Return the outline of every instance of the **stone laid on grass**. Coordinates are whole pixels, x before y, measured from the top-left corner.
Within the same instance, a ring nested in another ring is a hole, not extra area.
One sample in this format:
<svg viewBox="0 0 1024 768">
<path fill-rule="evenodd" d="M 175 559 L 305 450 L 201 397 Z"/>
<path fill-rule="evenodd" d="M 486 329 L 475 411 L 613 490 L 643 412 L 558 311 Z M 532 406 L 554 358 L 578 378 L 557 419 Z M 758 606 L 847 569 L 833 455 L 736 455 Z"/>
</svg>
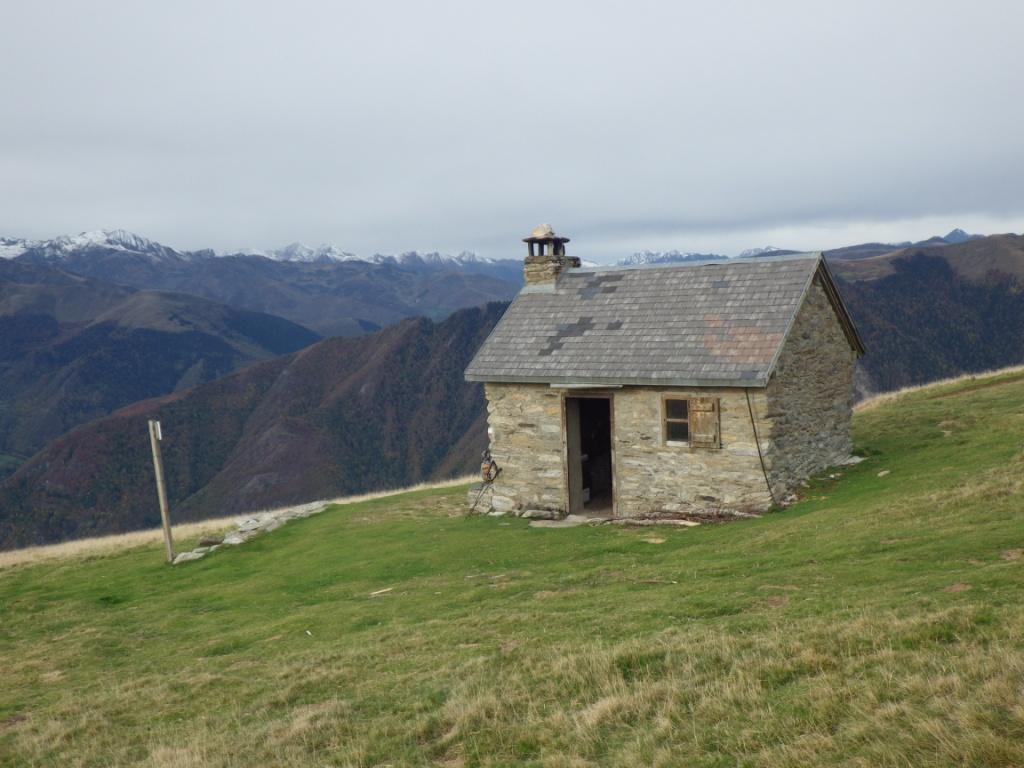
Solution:
<svg viewBox="0 0 1024 768">
<path fill-rule="evenodd" d="M 207 553 L 203 552 L 201 553 L 197 551 L 191 551 L 178 554 L 173 561 L 174 565 L 184 562 L 201 559 Z"/>
<path fill-rule="evenodd" d="M 321 501 L 298 506 L 256 513 L 238 519 L 234 530 L 221 537 L 203 537 L 196 549 L 178 554 L 173 560 L 174 564 L 197 560 L 223 546 L 235 546 L 243 544 L 259 535 L 273 531 L 293 520 L 305 518 L 322 512 L 328 505 Z"/>
<path fill-rule="evenodd" d="M 556 510 L 538 509 L 528 509 L 524 511 L 519 515 L 523 518 L 534 520 L 557 520 L 562 517 L 561 513 Z"/>
<path fill-rule="evenodd" d="M 603 522 L 599 519 L 591 518 L 580 515 L 570 514 L 561 519 L 540 519 L 531 521 L 529 526 L 539 528 L 565 528 L 574 527 L 586 524 L 591 524 Z"/>
<path fill-rule="evenodd" d="M 502 498 L 494 493 L 493 486 L 481 483 L 470 486 L 467 496 L 470 506 L 469 514 L 485 514 L 491 516 L 512 516 L 530 520 L 531 527 L 546 528 L 559 528 L 572 527 L 586 523 L 594 525 L 607 523 L 639 527 L 661 525 L 684 527 L 693 527 L 705 522 L 721 522 L 757 518 L 759 514 L 726 507 L 705 505 L 701 507 L 684 503 L 663 505 L 661 510 L 641 516 L 624 516 L 614 517 L 609 514 L 584 515 L 566 515 L 558 508 L 546 508 L 506 509 L 500 504 L 496 506 L 492 501 L 496 498 Z M 796 500 L 794 496 L 785 500 L 784 505 Z"/>
<path fill-rule="evenodd" d="M 700 525 L 700 522 L 685 519 L 663 518 L 642 519 L 640 518 L 617 518 L 606 521 L 612 524 L 621 525 L 632 527 L 641 527 L 665 525 L 683 527 L 695 527 Z"/>
</svg>

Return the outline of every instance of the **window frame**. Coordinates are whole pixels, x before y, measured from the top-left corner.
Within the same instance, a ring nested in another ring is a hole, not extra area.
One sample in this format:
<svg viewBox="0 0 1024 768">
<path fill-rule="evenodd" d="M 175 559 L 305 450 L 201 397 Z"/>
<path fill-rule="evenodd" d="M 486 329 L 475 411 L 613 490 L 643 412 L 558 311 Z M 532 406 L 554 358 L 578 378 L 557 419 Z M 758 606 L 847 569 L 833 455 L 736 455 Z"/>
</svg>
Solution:
<svg viewBox="0 0 1024 768">
<path fill-rule="evenodd" d="M 661 393 L 661 424 L 662 446 L 688 448 L 692 451 L 711 450 L 718 450 L 722 449 L 721 432 L 721 398 L 690 395 L 683 396 L 670 393 Z M 716 430 L 717 444 L 713 446 L 699 445 L 694 447 L 692 428 L 692 402 L 696 399 L 711 399 L 714 404 L 713 410 Z M 668 418 L 668 404 L 669 400 L 679 400 L 686 403 L 686 419 Z M 670 440 L 668 436 L 668 427 L 669 423 L 685 423 L 687 427 L 687 437 L 686 441 L 676 440 Z"/>
<path fill-rule="evenodd" d="M 662 434 L 663 444 L 667 446 L 690 446 L 690 397 L 674 395 L 673 394 L 663 393 L 661 399 L 661 412 Z M 668 417 L 668 401 L 677 400 L 685 403 L 686 413 L 686 419 L 672 418 Z M 686 440 L 673 440 L 669 438 L 669 423 L 682 423 L 686 424 L 687 434 Z"/>
</svg>

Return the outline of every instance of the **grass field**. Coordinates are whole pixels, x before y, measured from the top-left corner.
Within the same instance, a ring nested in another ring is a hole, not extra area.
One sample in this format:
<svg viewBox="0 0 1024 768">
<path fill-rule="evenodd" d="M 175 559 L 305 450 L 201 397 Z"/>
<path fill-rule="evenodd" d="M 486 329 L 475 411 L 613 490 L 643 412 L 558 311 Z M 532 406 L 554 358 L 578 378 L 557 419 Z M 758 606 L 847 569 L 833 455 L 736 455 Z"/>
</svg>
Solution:
<svg viewBox="0 0 1024 768">
<path fill-rule="evenodd" d="M 163 541 L 163 531 L 160 527 L 110 535 L 71 540 L 59 543 L 28 547 L 20 549 L 0 551 L 0 570 L 20 565 L 112 554 L 129 548 Z M 176 553 L 184 551 L 205 534 L 226 534 L 240 521 L 253 514 L 272 510 L 253 510 L 251 514 L 233 515 L 175 525 L 173 529 L 174 548 Z M 341 506 L 394 495 L 398 493 L 426 488 L 442 488 L 468 484 L 473 479 L 464 477 L 430 484 L 425 483 L 398 490 L 372 492 L 354 496 L 308 503 Z"/>
<path fill-rule="evenodd" d="M 168 569 L 157 546 L 0 569 L 0 766 L 639 766 L 1024 766 L 1024 373 L 1018 372 L 915 391 L 856 415 L 857 447 L 869 460 L 812 484 L 801 504 L 761 519 L 684 530 L 597 528 L 531 529 L 521 520 L 463 517 L 463 490 L 417 492 L 338 508 L 196 563 Z"/>
</svg>

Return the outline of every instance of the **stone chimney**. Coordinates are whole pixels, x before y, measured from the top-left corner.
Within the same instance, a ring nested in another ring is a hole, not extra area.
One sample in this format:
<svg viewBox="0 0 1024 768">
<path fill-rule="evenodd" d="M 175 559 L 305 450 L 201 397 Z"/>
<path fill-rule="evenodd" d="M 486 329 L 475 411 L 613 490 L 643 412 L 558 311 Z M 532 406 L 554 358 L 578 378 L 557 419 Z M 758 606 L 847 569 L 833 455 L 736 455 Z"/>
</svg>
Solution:
<svg viewBox="0 0 1024 768">
<path fill-rule="evenodd" d="M 565 243 L 569 242 L 569 238 L 557 236 L 549 224 L 542 224 L 533 230 L 529 236 L 522 240 L 528 244 L 528 253 L 524 265 L 524 281 L 526 285 L 553 283 L 559 274 L 566 269 L 580 266 L 580 258 L 565 256 Z"/>
</svg>

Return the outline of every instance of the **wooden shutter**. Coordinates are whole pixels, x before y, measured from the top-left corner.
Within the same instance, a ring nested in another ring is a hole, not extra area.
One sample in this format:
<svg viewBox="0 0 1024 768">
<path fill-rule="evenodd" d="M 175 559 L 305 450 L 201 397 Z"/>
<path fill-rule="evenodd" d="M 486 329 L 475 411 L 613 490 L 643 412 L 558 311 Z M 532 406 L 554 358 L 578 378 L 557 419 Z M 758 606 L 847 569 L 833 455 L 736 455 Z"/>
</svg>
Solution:
<svg viewBox="0 0 1024 768">
<path fill-rule="evenodd" d="M 691 448 L 720 448 L 720 442 L 719 400 L 715 398 L 692 398 L 689 402 L 689 418 L 690 444 Z"/>
</svg>

